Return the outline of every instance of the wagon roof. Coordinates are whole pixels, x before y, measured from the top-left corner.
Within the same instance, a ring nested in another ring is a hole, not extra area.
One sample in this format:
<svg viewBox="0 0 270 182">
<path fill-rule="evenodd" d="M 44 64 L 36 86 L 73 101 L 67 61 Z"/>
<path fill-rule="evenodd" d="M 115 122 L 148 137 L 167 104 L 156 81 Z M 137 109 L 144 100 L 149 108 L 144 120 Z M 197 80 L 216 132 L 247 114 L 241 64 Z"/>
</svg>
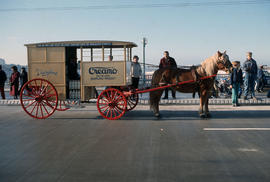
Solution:
<svg viewBox="0 0 270 182">
<path fill-rule="evenodd" d="M 74 47 L 93 48 L 103 48 L 101 47 L 108 48 L 123 48 L 123 46 L 125 46 L 129 48 L 136 47 L 138 46 L 136 44 L 132 42 L 122 41 L 118 41 L 100 40 L 84 40 L 82 41 L 67 41 L 49 42 L 43 42 L 37 43 L 25 44 L 25 46 L 30 47 Z"/>
</svg>

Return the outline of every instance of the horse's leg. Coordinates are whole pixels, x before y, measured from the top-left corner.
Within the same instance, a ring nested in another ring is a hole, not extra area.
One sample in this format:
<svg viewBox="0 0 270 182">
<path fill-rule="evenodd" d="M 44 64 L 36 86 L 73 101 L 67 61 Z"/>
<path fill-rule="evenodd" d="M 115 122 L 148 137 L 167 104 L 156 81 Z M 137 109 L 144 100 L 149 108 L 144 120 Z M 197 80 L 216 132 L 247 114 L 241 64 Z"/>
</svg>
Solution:
<svg viewBox="0 0 270 182">
<path fill-rule="evenodd" d="M 211 117 L 211 115 L 209 111 L 208 105 L 209 101 L 209 96 L 208 91 L 206 95 L 205 107 L 204 112 L 205 110 L 205 116 L 207 117 Z"/>
<path fill-rule="evenodd" d="M 199 112 L 200 117 L 202 117 L 203 111 L 203 97 L 201 95 L 200 99 L 200 103 Z"/>
<path fill-rule="evenodd" d="M 200 100 L 200 105 L 199 114 L 201 118 L 207 117 L 206 116 L 204 111 L 204 107 L 206 100 L 206 92 L 207 91 L 203 90 L 200 95 L 201 95 Z"/>
<path fill-rule="evenodd" d="M 153 112 L 156 117 L 159 117 L 160 116 L 159 111 L 159 102 L 163 92 L 163 90 L 157 90 L 159 91 L 151 92 L 150 93 L 150 108 Z"/>
</svg>

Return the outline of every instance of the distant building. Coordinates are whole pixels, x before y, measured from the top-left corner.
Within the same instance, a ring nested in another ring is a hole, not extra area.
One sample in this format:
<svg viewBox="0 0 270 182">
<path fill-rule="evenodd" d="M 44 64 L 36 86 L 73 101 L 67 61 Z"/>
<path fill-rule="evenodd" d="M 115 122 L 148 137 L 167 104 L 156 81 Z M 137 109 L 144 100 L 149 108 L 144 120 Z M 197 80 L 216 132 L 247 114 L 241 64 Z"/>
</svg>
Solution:
<svg viewBox="0 0 270 182">
<path fill-rule="evenodd" d="M 5 60 L 1 58 L 0 59 L 0 65 L 5 65 Z"/>
</svg>

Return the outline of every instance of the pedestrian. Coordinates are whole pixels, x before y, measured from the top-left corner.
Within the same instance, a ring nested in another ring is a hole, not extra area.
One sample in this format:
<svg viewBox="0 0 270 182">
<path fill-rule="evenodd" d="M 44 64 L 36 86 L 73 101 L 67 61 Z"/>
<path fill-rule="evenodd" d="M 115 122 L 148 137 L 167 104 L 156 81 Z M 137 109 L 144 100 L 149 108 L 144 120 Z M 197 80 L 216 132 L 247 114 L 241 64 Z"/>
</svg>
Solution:
<svg viewBox="0 0 270 182">
<path fill-rule="evenodd" d="M 108 56 L 108 61 L 113 61 L 113 56 L 111 55 Z"/>
<path fill-rule="evenodd" d="M 175 59 L 169 56 L 169 52 L 168 51 L 164 51 L 164 55 L 162 59 L 160 61 L 159 67 L 160 69 L 165 68 L 177 68 L 177 63 L 176 65 Z M 175 97 L 176 94 L 174 90 L 170 88 L 171 89 L 167 88 L 165 90 L 165 96 L 161 99 L 168 99 L 168 91 L 170 90 L 172 91 L 172 95 L 173 99 L 176 99 L 176 95 Z"/>
<path fill-rule="evenodd" d="M 234 61 L 233 63 L 232 61 L 233 67 L 230 77 L 230 87 L 232 90 L 232 103 L 233 107 L 239 106 L 238 98 L 239 90 L 239 89 L 243 83 L 243 76 L 242 71 L 240 67 L 240 62 L 238 61 Z"/>
<path fill-rule="evenodd" d="M 108 61 L 111 62 L 113 61 L 113 56 L 111 55 L 108 56 Z M 111 87 L 112 86 L 106 86 L 105 89 L 107 89 Z M 96 94 L 97 95 L 97 91 Z M 98 97 L 99 96 L 97 96 L 97 97 Z"/>
<path fill-rule="evenodd" d="M 5 83 L 7 79 L 6 74 L 2 69 L 2 65 L 0 65 L 0 90 L 2 99 L 5 99 L 5 93 L 4 89 Z"/>
<path fill-rule="evenodd" d="M 25 68 L 23 67 L 22 67 L 20 76 L 20 80 L 21 86 L 19 90 L 19 92 L 20 92 L 23 86 L 28 80 L 28 73 L 27 73 Z M 28 86 L 26 89 L 28 90 Z"/>
<path fill-rule="evenodd" d="M 257 65 L 256 61 L 252 58 L 252 52 L 248 52 L 247 55 L 247 60 L 244 62 L 243 67 L 243 68 L 245 72 L 244 85 L 244 99 L 246 100 L 248 99 L 248 95 L 249 91 L 251 94 L 251 98 L 254 98 L 252 99 L 257 100 L 257 97 L 256 99 L 254 89 L 255 85 L 255 81 L 257 76 Z"/>
<path fill-rule="evenodd" d="M 133 62 L 131 64 L 131 69 L 132 83 L 132 87 L 133 89 L 137 89 L 139 84 L 140 77 L 142 73 L 141 67 L 139 63 L 138 64 L 139 57 L 135 55 L 133 58 Z"/>
<path fill-rule="evenodd" d="M 258 69 L 257 80 L 257 91 L 259 92 L 263 92 L 264 82 L 264 77 L 263 66 L 259 66 L 261 67 Z"/>
<path fill-rule="evenodd" d="M 16 66 L 12 66 L 12 73 L 10 79 L 10 95 L 15 97 L 14 98 L 14 99 L 18 99 L 19 91 L 18 93 L 19 85 L 20 73 L 19 73 L 17 68 Z"/>
</svg>

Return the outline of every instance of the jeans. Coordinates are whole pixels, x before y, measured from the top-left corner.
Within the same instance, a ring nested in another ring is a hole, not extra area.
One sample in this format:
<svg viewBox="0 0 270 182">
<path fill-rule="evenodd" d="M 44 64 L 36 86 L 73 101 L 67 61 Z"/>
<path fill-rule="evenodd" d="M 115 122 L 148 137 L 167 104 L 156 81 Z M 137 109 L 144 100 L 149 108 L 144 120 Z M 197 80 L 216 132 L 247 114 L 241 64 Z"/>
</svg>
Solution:
<svg viewBox="0 0 270 182">
<path fill-rule="evenodd" d="M 232 90 L 232 104 L 238 104 L 238 96 L 240 84 L 239 83 L 235 83 L 231 86 L 233 87 Z"/>
<path fill-rule="evenodd" d="M 172 93 L 172 97 L 175 98 L 176 96 L 176 91 L 175 91 L 171 88 L 165 88 L 165 94 L 164 98 L 168 99 L 168 93 L 170 89 Z"/>
<path fill-rule="evenodd" d="M 244 87 L 244 96 L 247 97 L 250 90 L 251 96 L 251 97 L 255 97 L 255 93 L 254 89 L 255 83 L 255 76 L 251 75 L 253 74 L 247 73 L 245 74 Z"/>
</svg>

